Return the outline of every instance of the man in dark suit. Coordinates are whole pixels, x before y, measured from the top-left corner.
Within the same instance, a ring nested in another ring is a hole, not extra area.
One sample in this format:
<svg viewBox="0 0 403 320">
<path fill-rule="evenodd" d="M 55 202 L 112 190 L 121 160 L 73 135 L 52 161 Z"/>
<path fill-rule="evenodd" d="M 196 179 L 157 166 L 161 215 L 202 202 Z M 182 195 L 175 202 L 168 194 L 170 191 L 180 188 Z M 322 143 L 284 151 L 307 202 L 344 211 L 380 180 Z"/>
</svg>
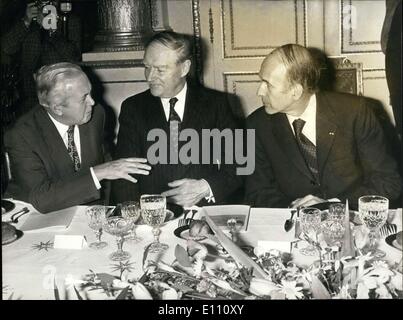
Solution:
<svg viewBox="0 0 403 320">
<path fill-rule="evenodd" d="M 81 204 L 87 204 L 101 197 L 101 181 L 107 179 L 127 179 L 131 184 L 137 181 L 129 174 L 148 174 L 149 166 L 145 163 L 147 159 L 122 159 L 104 163 L 103 142 L 104 110 L 99 106 L 94 106 L 94 101 L 91 96 L 91 85 L 85 73 L 76 65 L 69 63 L 58 63 L 42 67 L 35 76 L 38 96 L 40 104 L 18 120 L 14 127 L 7 131 L 5 137 L 5 146 L 9 156 L 12 178 L 9 184 L 6 195 L 30 203 L 39 211 L 43 213 Z"/>
<path fill-rule="evenodd" d="M 246 199 L 252 206 L 271 207 L 294 207 L 307 206 L 322 202 L 330 198 L 337 198 L 342 201 L 348 199 L 351 207 L 356 208 L 361 195 L 376 194 L 388 197 L 390 201 L 395 201 L 401 194 L 401 178 L 398 173 L 395 161 L 388 153 L 387 146 L 381 127 L 374 115 L 367 98 L 340 93 L 317 92 L 320 70 L 315 61 L 306 48 L 292 43 L 276 49 L 266 57 L 262 64 L 259 75 L 262 80 L 257 93 L 265 104 L 247 118 L 247 128 L 256 129 L 256 163 L 255 172 L 246 179 Z"/>
<path fill-rule="evenodd" d="M 189 39 L 182 35 L 172 32 L 161 32 L 153 37 L 146 46 L 144 58 L 145 76 L 150 88 L 149 90 L 128 98 L 123 102 L 119 118 L 120 126 L 117 144 L 116 157 L 126 157 L 131 156 L 146 157 L 153 166 L 149 176 L 140 178 L 137 186 L 121 180 L 114 181 L 112 185 L 112 194 L 115 202 L 138 199 L 141 194 L 149 193 L 166 195 L 167 201 L 186 207 L 209 202 L 222 203 L 239 187 L 241 182 L 236 175 L 234 166 L 230 164 L 224 164 L 222 160 L 208 156 L 207 163 L 201 164 L 202 153 L 209 152 L 212 146 L 209 142 L 207 148 L 198 138 L 202 138 L 202 129 L 216 129 L 235 128 L 235 121 L 226 98 L 225 94 L 192 84 L 186 80 L 191 64 L 191 48 Z M 167 138 L 169 153 L 163 152 L 168 161 L 151 162 L 149 153 L 155 142 L 148 137 L 151 132 L 163 132 Z M 184 132 L 185 129 L 194 129 L 197 142 L 193 141 L 191 153 L 200 162 L 184 163 L 181 148 L 185 145 L 184 141 L 175 140 L 175 132 Z M 180 155 L 175 160 L 175 153 Z"/>
</svg>

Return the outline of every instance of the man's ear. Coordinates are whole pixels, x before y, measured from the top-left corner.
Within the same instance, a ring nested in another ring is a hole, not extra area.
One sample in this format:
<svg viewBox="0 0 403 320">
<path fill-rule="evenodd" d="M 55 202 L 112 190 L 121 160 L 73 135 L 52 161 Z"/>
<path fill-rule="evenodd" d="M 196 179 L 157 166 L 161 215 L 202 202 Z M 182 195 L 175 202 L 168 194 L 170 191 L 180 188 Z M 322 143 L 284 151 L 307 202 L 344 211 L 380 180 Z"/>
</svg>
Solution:
<svg viewBox="0 0 403 320">
<path fill-rule="evenodd" d="M 185 60 L 182 64 L 182 77 L 186 77 L 190 70 L 191 65 L 191 61 L 188 59 L 189 60 Z"/>
<path fill-rule="evenodd" d="M 302 85 L 297 83 L 298 84 L 294 84 L 292 90 L 292 95 L 295 101 L 299 100 L 303 94 L 304 92 L 303 86 Z"/>
</svg>

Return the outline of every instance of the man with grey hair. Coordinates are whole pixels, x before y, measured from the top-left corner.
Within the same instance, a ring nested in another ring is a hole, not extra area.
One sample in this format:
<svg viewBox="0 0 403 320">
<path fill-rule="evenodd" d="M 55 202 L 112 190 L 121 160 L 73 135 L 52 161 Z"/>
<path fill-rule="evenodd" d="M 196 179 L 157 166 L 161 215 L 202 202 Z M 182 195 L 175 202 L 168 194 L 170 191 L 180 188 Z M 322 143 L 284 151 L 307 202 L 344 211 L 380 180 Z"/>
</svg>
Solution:
<svg viewBox="0 0 403 320">
<path fill-rule="evenodd" d="M 146 163 L 146 159 L 138 158 L 121 159 L 104 163 L 103 141 L 104 112 L 101 106 L 96 105 L 91 95 L 91 85 L 85 73 L 75 64 L 62 62 L 56 64 L 43 66 L 35 76 L 39 105 L 22 117 L 16 123 L 5 135 L 5 147 L 10 159 L 10 165 L 12 178 L 7 189 L 6 196 L 31 203 L 39 211 L 44 213 L 76 205 L 87 204 L 101 198 L 101 180 L 125 179 L 133 183 L 138 181 L 130 175 L 137 174 L 147 175 L 150 168 Z"/>
<path fill-rule="evenodd" d="M 254 206 L 267 207 L 295 207 L 308 206 L 323 202 L 330 198 L 337 198 L 342 201 L 348 199 L 351 207 L 356 208 L 358 204 L 358 198 L 363 195 L 376 194 L 388 197 L 392 203 L 399 198 L 401 191 L 401 178 L 398 173 L 396 163 L 389 153 L 383 132 L 372 110 L 369 99 L 359 96 L 342 93 L 318 91 L 320 69 L 307 48 L 295 44 L 287 44 L 276 49 L 264 59 L 259 74 L 261 82 L 257 93 L 262 99 L 264 105 L 249 116 L 247 120 L 247 128 L 256 129 L 256 163 L 255 172 L 246 179 L 246 201 Z"/>
<path fill-rule="evenodd" d="M 167 197 L 167 201 L 184 207 L 213 203 L 223 203 L 237 190 L 241 183 L 235 173 L 235 166 L 230 164 L 224 164 L 221 156 L 221 163 L 216 159 L 208 158 L 209 162 L 202 164 L 200 157 L 202 153 L 209 150 L 203 150 L 202 143 L 191 150 L 192 157 L 198 158 L 198 163 L 194 162 L 183 164 L 180 155 L 178 161 L 171 161 L 173 155 L 180 150 L 185 143 L 175 140 L 174 127 L 178 133 L 186 129 L 192 129 L 201 138 L 203 129 L 233 129 L 236 125 L 227 97 L 224 93 L 208 89 L 187 80 L 191 65 L 192 52 L 190 40 L 185 36 L 174 32 L 164 31 L 153 36 L 146 46 L 143 62 L 145 69 L 145 77 L 150 89 L 128 98 L 122 104 L 119 120 L 120 126 L 116 151 L 116 157 L 126 157 L 130 156 L 147 157 L 148 151 L 155 142 L 148 139 L 148 134 L 156 129 L 164 132 L 165 136 L 169 138 L 169 159 L 168 163 L 153 163 L 153 169 L 149 176 L 141 177 L 138 184 L 133 185 L 121 180 L 114 181 L 112 185 L 112 194 L 115 202 L 137 199 L 144 193 L 160 193 Z"/>
</svg>

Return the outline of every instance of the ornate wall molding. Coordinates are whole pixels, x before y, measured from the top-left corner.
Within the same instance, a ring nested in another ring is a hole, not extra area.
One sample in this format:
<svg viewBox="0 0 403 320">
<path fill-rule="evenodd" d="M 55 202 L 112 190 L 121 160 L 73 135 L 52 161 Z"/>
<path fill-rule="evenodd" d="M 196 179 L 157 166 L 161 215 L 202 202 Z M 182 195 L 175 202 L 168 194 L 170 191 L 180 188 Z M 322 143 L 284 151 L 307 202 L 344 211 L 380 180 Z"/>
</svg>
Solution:
<svg viewBox="0 0 403 320">
<path fill-rule="evenodd" d="M 270 45 L 272 44 L 257 46 L 242 46 L 236 45 L 235 40 L 234 13 L 233 0 L 221 0 L 221 11 L 222 33 L 224 56 L 224 58 L 260 58 L 266 56 L 269 50 L 275 49 L 278 45 Z M 307 33 L 306 0 L 294 0 L 294 12 L 295 34 L 294 32 L 295 43 L 300 43 L 305 46 L 307 45 Z M 228 51 L 241 51 L 243 50 L 265 50 L 265 52 L 261 54 L 232 54 Z M 226 19 L 227 14 L 229 17 L 229 28 L 230 50 L 228 50 L 227 44 L 228 36 L 226 30 Z M 227 1 L 229 9 L 228 13 L 225 12 L 225 6 L 224 1 Z M 302 15 L 303 16 L 299 17 L 299 3 L 302 7 Z M 302 19 L 302 32 L 299 28 L 300 23 L 300 19 Z M 302 34 L 302 41 L 300 38 L 300 31 Z M 271 0 L 267 0 L 267 2 Z M 273 1 L 274 3 L 277 1 Z"/>
<path fill-rule="evenodd" d="M 374 53 L 381 52 L 380 45 L 380 40 L 361 40 L 353 39 L 354 36 L 353 23 L 351 19 L 353 18 L 353 14 L 351 10 L 354 6 L 352 0 L 348 0 L 348 2 L 345 0 L 340 0 L 340 23 L 341 45 L 341 53 Z M 349 9 L 348 10 L 348 16 L 345 16 L 345 8 Z M 371 47 L 379 47 L 379 49 L 371 49 Z M 348 21 L 348 26 L 345 25 L 346 21 Z M 348 34 L 346 34 L 346 30 L 348 30 Z M 353 48 L 347 48 L 351 46 Z M 360 49 L 361 46 L 364 49 Z M 358 18 L 358 14 L 356 11 L 357 15 Z"/>
<path fill-rule="evenodd" d="M 201 38 L 200 17 L 200 5 L 199 0 L 192 0 L 193 29 L 194 37 L 194 47 L 195 59 L 194 57 L 195 65 L 195 70 L 197 79 L 202 85 L 204 81 L 203 76 L 203 66 Z"/>
<path fill-rule="evenodd" d="M 87 61 L 79 63 L 82 66 L 89 67 L 93 69 L 113 69 L 126 68 L 143 67 L 143 65 L 142 60 L 136 59 L 137 60 L 128 59 L 126 60 L 109 60 L 91 61 Z"/>
</svg>

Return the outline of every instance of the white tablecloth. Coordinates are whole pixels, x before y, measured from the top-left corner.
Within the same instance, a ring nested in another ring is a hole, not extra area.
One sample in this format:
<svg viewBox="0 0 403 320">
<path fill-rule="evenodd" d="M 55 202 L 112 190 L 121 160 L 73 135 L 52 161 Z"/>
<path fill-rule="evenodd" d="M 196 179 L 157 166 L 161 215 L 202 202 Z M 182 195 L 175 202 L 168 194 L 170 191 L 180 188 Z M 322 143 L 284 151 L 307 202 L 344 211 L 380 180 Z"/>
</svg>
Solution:
<svg viewBox="0 0 403 320">
<path fill-rule="evenodd" d="M 107 247 L 98 251 L 87 247 L 80 250 L 50 248 L 39 250 L 33 246 L 48 241 L 53 242 L 55 234 L 84 235 L 89 242 L 95 241 L 95 236 L 93 232 L 87 225 L 85 214 L 85 206 L 79 206 L 71 224 L 67 231 L 59 232 L 25 233 L 22 238 L 10 244 L 2 246 L 2 265 L 3 299 L 8 299 L 11 294 L 13 299 L 54 299 L 53 279 L 62 293 L 66 278 L 80 279 L 84 274 L 88 274 L 90 269 L 97 273 L 107 273 L 118 275 L 118 271 L 113 272 L 113 265 L 119 264 L 108 259 L 108 255 L 117 249 L 115 239 L 111 235 L 104 233 L 101 238 L 109 243 Z M 266 240 L 289 241 L 293 240 L 293 230 L 285 234 L 283 227 L 284 222 L 290 215 L 289 209 L 273 209 L 253 208 L 251 212 L 248 231 L 240 235 L 240 241 L 255 247 L 258 240 Z M 132 266 L 131 277 L 139 277 L 143 274 L 142 263 L 144 247 L 153 240 L 150 226 L 140 225 L 136 230 L 138 236 L 144 240 L 136 244 L 128 242 L 124 243 L 123 249 L 130 252 Z M 160 241 L 168 244 L 169 248 L 161 259 L 170 265 L 174 259 L 174 252 L 176 244 L 186 247 L 186 241 L 175 236 L 173 232 L 178 227 L 178 220 L 174 219 L 162 226 Z M 382 239 L 380 245 L 387 253 L 387 260 L 398 263 L 402 257 L 402 252 L 389 246 Z M 17 202 L 15 209 L 1 217 L 3 221 L 9 220 L 12 214 L 28 204 Z M 313 258 L 301 256 L 294 250 L 295 259 L 298 263 L 307 264 L 311 263 Z M 393 222 L 398 223 L 398 230 L 402 229 L 401 209 L 398 215 L 394 215 Z M 20 220 L 16 227 L 20 227 L 29 216 L 25 215 Z"/>
</svg>

